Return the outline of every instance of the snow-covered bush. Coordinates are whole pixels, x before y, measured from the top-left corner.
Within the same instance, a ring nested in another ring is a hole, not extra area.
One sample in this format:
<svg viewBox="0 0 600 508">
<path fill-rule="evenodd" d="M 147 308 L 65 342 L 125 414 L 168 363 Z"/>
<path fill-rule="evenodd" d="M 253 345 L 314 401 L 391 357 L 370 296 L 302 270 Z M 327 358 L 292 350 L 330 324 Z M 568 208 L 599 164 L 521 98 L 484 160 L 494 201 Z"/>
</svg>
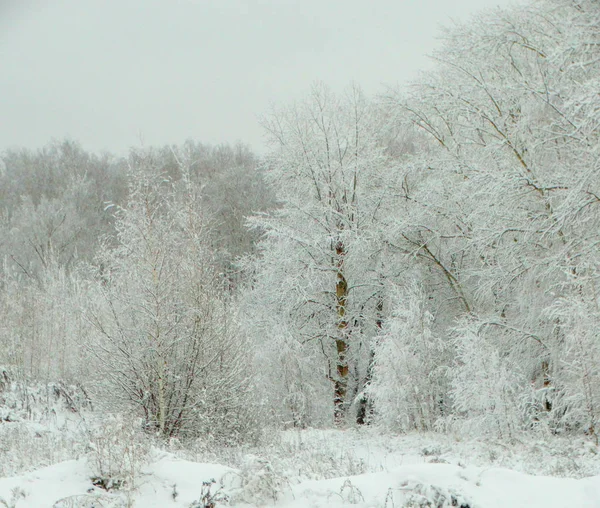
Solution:
<svg viewBox="0 0 600 508">
<path fill-rule="evenodd" d="M 598 443 L 597 433 L 600 428 L 600 372 L 598 368 L 600 360 L 600 345 L 598 341 L 598 328 L 600 324 L 600 314 L 596 300 L 579 295 L 558 299 L 548 313 L 549 318 L 560 324 L 560 342 L 556 343 L 549 385 L 553 392 L 547 396 L 552 404 L 547 419 L 552 431 L 557 432 L 572 429 L 581 429 Z"/>
<path fill-rule="evenodd" d="M 199 499 L 193 502 L 188 508 L 215 508 L 222 503 L 228 503 L 229 498 L 226 494 L 222 492 L 222 487 L 218 487 L 213 490 L 213 488 L 216 484 L 216 482 L 214 479 L 202 482 L 201 493 Z"/>
<path fill-rule="evenodd" d="M 406 492 L 406 496 L 403 501 L 402 508 L 449 508 L 453 507 L 464 508 L 471 508 L 472 504 L 467 501 L 464 496 L 452 490 L 433 485 L 416 482 L 406 482 L 406 484 L 400 487 L 401 491 Z"/>
<path fill-rule="evenodd" d="M 285 488 L 289 487 L 287 480 L 281 473 L 276 471 L 268 459 L 250 454 L 245 456 L 239 472 L 240 478 L 240 487 L 232 497 L 232 502 L 242 502 L 258 506 L 268 504 L 275 503 Z"/>
<path fill-rule="evenodd" d="M 304 344 L 296 340 L 290 330 L 291 325 L 273 315 L 269 315 L 268 309 L 262 308 L 255 312 L 251 333 L 256 334 L 255 341 L 254 361 L 257 374 L 257 386 L 262 408 L 262 419 L 265 425 L 304 428 L 308 426 L 327 426 L 331 421 L 332 403 L 327 397 L 330 389 L 320 355 L 312 343 Z"/>
<path fill-rule="evenodd" d="M 92 471 L 91 480 L 94 485 L 105 490 L 117 490 L 123 488 L 134 489 L 136 480 L 141 468 L 148 460 L 151 444 L 147 436 L 143 435 L 141 431 L 141 421 L 127 418 L 119 415 L 109 415 L 86 430 L 89 441 L 88 463 Z"/>
<path fill-rule="evenodd" d="M 246 438 L 256 428 L 252 412 L 251 371 L 247 363 L 248 346 L 236 322 L 236 301 L 225 291 L 221 280 L 211 265 L 211 255 L 207 243 L 206 220 L 199 209 L 200 201 L 190 189 L 178 195 L 172 182 L 153 172 L 142 157 L 139 168 L 133 173 L 129 200 L 126 207 L 118 210 L 116 223 L 117 237 L 116 245 L 105 245 L 98 257 L 98 266 L 92 270 L 96 283 L 85 314 L 95 330 L 89 349 L 96 359 L 96 394 L 100 402 L 114 411 L 133 411 L 143 419 L 146 430 L 167 439 L 176 436 L 191 438 L 202 436 L 233 441 Z"/>
</svg>

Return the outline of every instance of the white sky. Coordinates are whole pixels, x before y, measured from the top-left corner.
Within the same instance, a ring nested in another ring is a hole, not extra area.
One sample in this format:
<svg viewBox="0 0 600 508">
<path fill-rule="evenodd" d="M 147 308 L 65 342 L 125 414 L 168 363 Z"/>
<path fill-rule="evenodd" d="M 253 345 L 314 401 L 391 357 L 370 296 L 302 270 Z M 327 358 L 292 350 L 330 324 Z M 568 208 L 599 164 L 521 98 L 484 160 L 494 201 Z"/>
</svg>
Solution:
<svg viewBox="0 0 600 508">
<path fill-rule="evenodd" d="M 406 81 L 429 64 L 425 56 L 434 48 L 438 25 L 463 20 L 478 9 L 509 4 L 509 0 L 40 0 L 0 0 L 0 151 L 11 146 L 41 147 L 53 138 L 69 137 L 81 142 L 85 149 L 123 153 L 131 145 L 180 143 L 189 138 L 208 143 L 244 141 L 260 152 L 263 148 L 262 133 L 256 117 L 267 110 L 270 103 L 288 102 L 303 95 L 317 79 L 339 91 L 354 80 L 369 93 L 379 92 L 383 86 Z"/>
</svg>

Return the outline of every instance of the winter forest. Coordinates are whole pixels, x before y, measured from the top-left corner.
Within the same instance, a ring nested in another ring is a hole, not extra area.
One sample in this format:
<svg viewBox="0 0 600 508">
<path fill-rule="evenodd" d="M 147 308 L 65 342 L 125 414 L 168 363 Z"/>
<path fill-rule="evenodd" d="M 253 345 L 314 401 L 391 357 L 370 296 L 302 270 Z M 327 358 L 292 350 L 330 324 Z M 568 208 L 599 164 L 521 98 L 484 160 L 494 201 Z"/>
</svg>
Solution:
<svg viewBox="0 0 600 508">
<path fill-rule="evenodd" d="M 7 149 L 0 157 L 0 477 L 0 505 L 8 506 L 347 506 L 383 507 L 600 506 L 600 360 L 600 4 L 595 0 L 541 0 L 508 9 L 486 12 L 444 31 L 431 67 L 411 83 L 368 97 L 356 83 L 339 93 L 318 82 L 300 100 L 275 106 L 260 118 L 270 149 L 260 157 L 244 144 L 207 145 L 200 140 L 171 146 L 133 147 L 127 157 L 85 152 L 75 140 L 55 141 L 40 149 Z M 79 476 L 60 491 L 52 471 L 42 494 L 24 480 L 32 470 L 70 463 Z M 165 473 L 167 461 L 181 468 L 173 480 Z M 158 478 L 152 491 L 142 479 L 150 471 Z M 504 467 L 486 480 L 481 471 Z"/>
</svg>

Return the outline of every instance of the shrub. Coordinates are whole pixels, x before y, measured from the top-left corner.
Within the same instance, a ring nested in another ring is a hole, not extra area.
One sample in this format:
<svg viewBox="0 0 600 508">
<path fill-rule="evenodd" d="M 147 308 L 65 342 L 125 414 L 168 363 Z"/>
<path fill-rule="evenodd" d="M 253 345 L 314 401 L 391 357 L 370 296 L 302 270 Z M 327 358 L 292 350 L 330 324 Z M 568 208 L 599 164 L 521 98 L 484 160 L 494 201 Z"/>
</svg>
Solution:
<svg viewBox="0 0 600 508">
<path fill-rule="evenodd" d="M 92 470 L 91 480 L 94 485 L 105 490 L 117 490 L 126 487 L 130 489 L 135 488 L 135 479 L 143 465 L 147 462 L 149 453 L 149 442 L 147 437 L 141 434 L 139 422 L 119 416 L 110 415 L 99 425 L 87 430 L 89 442 L 88 462 Z"/>
</svg>

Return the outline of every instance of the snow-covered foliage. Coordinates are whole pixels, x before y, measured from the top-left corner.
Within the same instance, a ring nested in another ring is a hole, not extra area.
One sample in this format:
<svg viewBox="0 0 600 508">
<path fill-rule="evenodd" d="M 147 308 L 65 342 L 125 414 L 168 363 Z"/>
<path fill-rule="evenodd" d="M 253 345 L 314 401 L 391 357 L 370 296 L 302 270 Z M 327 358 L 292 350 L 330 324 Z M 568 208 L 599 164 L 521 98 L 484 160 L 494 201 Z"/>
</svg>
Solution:
<svg viewBox="0 0 600 508">
<path fill-rule="evenodd" d="M 205 234 L 195 195 L 185 194 L 183 203 L 178 203 L 170 182 L 159 175 L 140 173 L 135 176 L 127 205 L 117 215 L 117 245 L 106 248 L 100 255 L 100 263 L 96 275 L 98 296 L 92 300 L 86 314 L 96 333 L 90 348 L 99 361 L 97 367 L 104 379 L 96 387 L 113 403 L 121 401 L 144 418 L 146 428 L 165 437 L 209 435 L 226 440 L 236 438 L 247 431 L 252 423 L 250 391 L 250 373 L 245 370 L 244 357 L 246 348 L 243 335 L 238 331 L 230 300 L 224 292 L 219 293 L 219 281 L 208 259 L 210 255 L 203 241 Z"/>
<path fill-rule="evenodd" d="M 472 435 L 489 432 L 496 437 L 509 439 L 532 423 L 528 418 L 527 410 L 532 402 L 522 397 L 529 385 L 528 379 L 517 362 L 500 354 L 494 343 L 489 341 L 483 333 L 478 333 L 476 324 L 467 323 L 457 329 L 457 337 L 454 341 L 456 352 L 456 367 L 451 371 L 452 389 L 451 393 L 456 412 L 452 420 L 463 420 L 468 434 Z"/>
<path fill-rule="evenodd" d="M 434 428 L 438 420 L 443 417 L 448 409 L 448 403 L 445 399 L 447 392 L 447 371 L 452 357 L 449 342 L 434 334 L 433 324 L 434 316 L 426 309 L 427 299 L 423 288 L 415 282 L 403 290 L 397 290 L 393 302 L 394 309 L 385 323 L 382 333 L 377 339 L 373 369 L 373 378 L 368 390 L 373 399 L 375 413 L 372 419 L 390 429 L 402 431 L 426 431 Z"/>
<path fill-rule="evenodd" d="M 317 405 L 320 418 L 340 421 L 345 418 L 357 394 L 363 390 L 366 381 L 370 352 L 370 340 L 377 332 L 382 286 L 381 224 L 393 201 L 391 182 L 395 177 L 383 147 L 378 141 L 386 132 L 374 104 L 355 86 L 339 97 L 323 85 L 316 85 L 306 100 L 288 108 L 280 108 L 265 118 L 264 123 L 273 144 L 273 151 L 266 159 L 266 177 L 281 205 L 270 214 L 253 217 L 249 223 L 265 232 L 259 247 L 262 255 L 249 270 L 252 274 L 245 319 L 259 343 L 280 353 L 285 349 L 286 361 L 275 360 L 276 368 L 293 364 L 292 371 L 299 374 L 298 385 L 309 385 L 312 401 L 305 401 L 306 393 L 288 393 L 296 388 L 286 372 L 270 372 L 269 384 L 276 380 L 288 384 L 278 388 L 291 406 L 278 408 L 283 420 L 303 425 L 309 415 L 301 412 Z"/>
<path fill-rule="evenodd" d="M 597 36 L 598 6 L 593 2 L 574 3 L 556 0 L 489 12 L 448 30 L 435 57 L 439 64 L 408 89 L 382 99 L 384 112 L 352 90 L 349 96 L 338 97 L 322 87 L 315 87 L 306 101 L 276 111 L 264 121 L 274 147 L 267 159 L 267 178 L 281 203 L 269 216 L 254 217 L 251 223 L 265 231 L 258 262 L 246 265 L 250 278 L 245 317 L 267 369 L 265 383 L 278 405 L 276 419 L 296 425 L 321 425 L 324 412 L 333 410 L 337 418 L 353 407 L 363 422 L 367 413 L 396 428 L 457 428 L 508 437 L 531 430 L 558 432 L 578 430 L 595 436 L 599 393 L 596 372 L 598 313 L 598 187 L 598 101 L 589 95 L 598 80 Z M 333 385 L 333 406 L 324 398 L 329 384 Z"/>
<path fill-rule="evenodd" d="M 445 33 L 443 46 L 436 52 L 437 67 L 420 78 L 409 90 L 386 100 L 399 122 L 411 126 L 432 142 L 429 147 L 410 155 L 404 195 L 415 204 L 399 223 L 399 236 L 413 244 L 413 253 L 432 269 L 425 285 L 436 324 L 433 334 L 452 344 L 455 358 L 448 371 L 452 419 L 445 418 L 443 424 L 465 424 L 465 429 L 507 436 L 534 429 L 555 432 L 577 430 L 596 436 L 598 388 L 595 370 L 598 293 L 597 250 L 599 220 L 597 179 L 598 161 L 598 100 L 592 101 L 587 91 L 598 81 L 597 28 L 600 12 L 595 2 L 570 2 L 557 0 L 486 13 Z M 442 304 L 434 288 L 445 278 L 446 294 L 460 306 Z"/>
</svg>

